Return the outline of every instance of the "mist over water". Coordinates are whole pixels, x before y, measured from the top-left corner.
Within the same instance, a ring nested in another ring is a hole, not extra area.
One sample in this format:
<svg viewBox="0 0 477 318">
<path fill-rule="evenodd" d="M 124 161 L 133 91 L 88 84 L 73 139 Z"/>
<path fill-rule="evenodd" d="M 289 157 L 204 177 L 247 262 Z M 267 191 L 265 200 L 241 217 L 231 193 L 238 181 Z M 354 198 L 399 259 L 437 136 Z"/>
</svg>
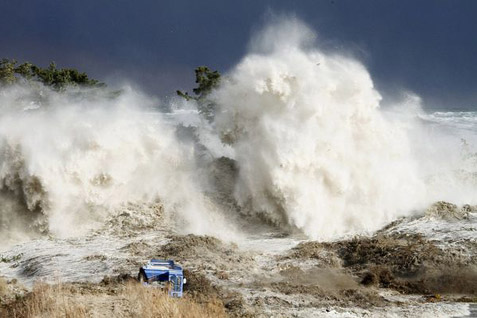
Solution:
<svg viewBox="0 0 477 318">
<path fill-rule="evenodd" d="M 257 37 L 262 39 L 231 73 L 229 79 L 216 94 L 221 110 L 217 117 L 217 126 L 222 135 L 233 144 L 240 173 L 235 196 L 242 206 L 256 213 L 262 213 L 275 222 L 294 226 L 303 231 L 311 238 L 328 239 L 344 234 L 375 230 L 386 222 L 408 213 L 421 205 L 425 194 L 425 183 L 418 178 L 418 165 L 413 159 L 406 131 L 396 124 L 384 118 L 378 108 L 381 98 L 364 66 L 350 58 L 337 54 L 326 54 L 315 48 L 310 48 L 312 32 L 295 20 L 271 26 Z"/>
<path fill-rule="evenodd" d="M 373 231 L 401 216 L 409 215 L 425 208 L 434 201 L 446 200 L 461 204 L 475 204 L 477 191 L 477 164 L 475 152 L 477 126 L 470 134 L 437 128 L 422 120 L 425 116 L 418 97 L 408 94 L 399 103 L 382 107 L 383 101 L 365 67 L 344 52 L 323 52 L 316 43 L 314 33 L 300 22 L 292 19 L 271 24 L 253 38 L 249 54 L 231 71 L 227 79 L 215 94 L 220 110 L 216 117 L 217 129 L 223 140 L 234 148 L 239 174 L 234 196 L 245 211 L 260 214 L 277 224 L 293 226 L 315 239 L 330 239 L 347 234 Z"/>
<path fill-rule="evenodd" d="M 312 31 L 295 19 L 269 25 L 252 39 L 249 53 L 222 80 L 221 86 L 210 96 L 218 104 L 214 122 L 208 123 L 193 110 L 194 102 L 176 102 L 173 115 L 150 110 L 157 106 L 156 100 L 127 87 L 118 98 L 95 92 L 71 91 L 61 94 L 42 88 L 38 99 L 38 89 L 21 87 L 3 88 L 0 93 L 0 237 L 13 240 L 47 233 L 61 237 L 80 235 L 98 227 L 125 204 L 132 202 L 147 205 L 159 202 L 180 231 L 215 235 L 225 239 L 240 234 L 236 224 L 242 218 L 258 216 L 282 229 L 303 232 L 310 238 L 325 240 L 345 235 L 373 231 L 399 217 L 415 213 L 437 200 L 447 200 L 460 204 L 477 202 L 477 164 L 475 160 L 475 130 L 463 137 L 453 129 L 443 130 L 421 111 L 418 98 L 384 109 L 382 99 L 365 67 L 342 52 L 331 53 L 320 50 Z M 210 192 L 231 189 L 222 199 L 234 201 L 230 209 Z M 211 167 L 219 161 L 228 163 L 232 168 L 221 171 L 220 178 Z M 185 136 L 175 127 L 179 123 L 191 127 L 192 138 Z M 219 182 L 211 185 L 212 173 Z"/>
<path fill-rule="evenodd" d="M 18 217 L 33 220 L 41 224 L 28 224 L 32 228 L 40 226 L 41 230 L 61 237 L 79 235 L 97 227 L 118 208 L 129 202 L 148 204 L 158 201 L 171 213 L 185 223 L 180 225 L 189 231 L 202 232 L 201 222 L 212 222 L 213 212 L 202 198 L 196 183 L 192 146 L 177 141 L 174 128 L 165 123 L 161 116 L 147 112 L 155 101 L 139 93 L 127 89 L 117 98 L 94 96 L 94 92 L 79 92 L 84 95 L 78 98 L 77 92 L 61 94 L 44 89 L 42 93 L 46 101 L 36 109 L 30 109 L 30 100 L 24 101 L 25 88 L 16 87 L 2 91 L 0 125 L 0 189 L 3 195 L 2 199 L 14 197 L 22 209 L 2 214 L 2 220 Z M 9 230 L 7 220 L 2 223 L 2 235 L 8 234 Z M 192 214 L 199 220 L 188 226 Z"/>
</svg>

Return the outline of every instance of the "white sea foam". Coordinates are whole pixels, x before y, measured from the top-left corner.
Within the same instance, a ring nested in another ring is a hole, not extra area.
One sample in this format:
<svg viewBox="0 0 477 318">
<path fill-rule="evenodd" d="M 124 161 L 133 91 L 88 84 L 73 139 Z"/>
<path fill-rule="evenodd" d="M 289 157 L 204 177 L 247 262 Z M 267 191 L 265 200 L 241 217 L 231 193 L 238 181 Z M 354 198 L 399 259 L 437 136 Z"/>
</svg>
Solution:
<svg viewBox="0 0 477 318">
<path fill-rule="evenodd" d="M 294 19 L 271 24 L 252 39 L 249 53 L 222 80 L 221 86 L 209 97 L 218 105 L 215 121 L 211 124 L 199 117 L 194 101 L 172 102 L 173 113 L 165 114 L 152 110 L 158 101 L 127 87 L 119 97 L 108 97 L 94 92 L 72 91 L 61 94 L 42 88 L 14 87 L 0 90 L 0 200 L 5 203 L 0 211 L 0 223 L 3 228 L 23 228 L 30 223 L 60 237 L 81 234 L 98 227 L 113 212 L 128 202 L 152 203 L 160 201 L 182 231 L 215 235 L 225 238 L 233 237 L 234 222 L 243 215 L 260 216 L 284 229 L 298 230 L 315 239 L 333 239 L 340 236 L 372 231 L 397 218 L 423 209 L 436 200 L 475 204 L 477 196 L 476 130 L 468 129 L 475 121 L 473 114 L 423 114 L 418 97 L 410 95 L 402 102 L 383 109 L 383 100 L 364 65 L 342 52 L 322 51 L 311 30 Z M 463 129 L 441 129 L 443 122 L 465 126 L 464 142 L 460 140 Z M 227 203 L 236 214 L 233 218 L 217 199 L 236 201 Z M 215 164 L 222 156 L 227 158 L 221 163 L 225 170 L 220 172 Z M 232 189 L 232 199 L 224 189 Z M 220 196 L 209 195 L 214 191 L 221 192 Z M 182 125 L 177 134 L 176 125 Z"/>
<path fill-rule="evenodd" d="M 166 212 L 173 213 L 181 230 L 198 233 L 213 233 L 220 236 L 219 231 L 227 227 L 221 224 L 212 204 L 201 194 L 196 177 L 192 145 L 178 142 L 173 127 L 165 123 L 162 116 L 145 111 L 153 106 L 156 101 L 142 94 L 126 88 L 120 97 L 91 96 L 94 92 L 72 92 L 60 94 L 43 89 L 42 106 L 36 109 L 25 108 L 24 96 L 31 93 L 29 88 L 15 87 L 3 90 L 0 99 L 0 189 L 2 193 L 15 196 L 24 208 L 22 213 L 38 214 L 46 223 L 45 227 L 51 234 L 61 237 L 82 234 L 97 227 L 116 209 L 128 202 L 141 202 L 148 204 L 159 200 L 165 207 Z M 7 223 L 2 222 L 2 236 L 8 235 Z M 8 216 L 14 218 L 11 210 Z M 217 224 L 214 229 L 209 224 Z"/>
<path fill-rule="evenodd" d="M 263 213 L 274 222 L 295 226 L 313 238 L 327 239 L 349 233 L 374 230 L 398 216 L 407 214 L 422 204 L 426 195 L 425 183 L 419 179 L 418 166 L 412 155 L 408 136 L 402 126 L 385 119 L 379 110 L 381 98 L 364 66 L 353 59 L 337 54 L 327 54 L 315 48 L 309 48 L 311 31 L 295 20 L 271 26 L 259 35 L 261 46 L 245 57 L 231 73 L 216 95 L 220 109 L 215 122 L 224 139 L 234 146 L 240 174 L 235 195 L 240 204 L 254 213 Z"/>
</svg>

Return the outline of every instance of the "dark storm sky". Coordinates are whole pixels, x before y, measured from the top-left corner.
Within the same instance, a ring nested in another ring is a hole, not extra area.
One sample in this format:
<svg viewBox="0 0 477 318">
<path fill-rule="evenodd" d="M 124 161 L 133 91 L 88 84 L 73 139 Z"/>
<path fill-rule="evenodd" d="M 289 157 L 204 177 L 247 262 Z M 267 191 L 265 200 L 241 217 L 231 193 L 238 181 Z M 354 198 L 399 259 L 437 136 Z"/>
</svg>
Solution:
<svg viewBox="0 0 477 318">
<path fill-rule="evenodd" d="M 229 69 L 245 54 L 249 38 L 266 20 L 271 13 L 295 15 L 316 30 L 320 40 L 326 47 L 350 52 L 367 66 L 380 90 L 392 96 L 405 88 L 422 96 L 426 105 L 435 107 L 477 109 L 477 1 L 415 1 L 393 1 L 381 0 L 369 1 L 345 0 L 321 1 L 213 0 L 209 1 L 189 0 L 158 1 L 94 0 L 71 1 L 67 0 L 0 0 L 0 57 L 15 58 L 20 61 L 26 60 L 45 66 L 53 59 L 61 67 L 75 67 L 107 82 L 114 82 L 124 78 L 131 79 L 148 92 L 160 96 L 171 95 L 178 88 L 189 88 L 193 86 L 193 69 L 199 65 L 208 65 L 221 71 Z"/>
</svg>

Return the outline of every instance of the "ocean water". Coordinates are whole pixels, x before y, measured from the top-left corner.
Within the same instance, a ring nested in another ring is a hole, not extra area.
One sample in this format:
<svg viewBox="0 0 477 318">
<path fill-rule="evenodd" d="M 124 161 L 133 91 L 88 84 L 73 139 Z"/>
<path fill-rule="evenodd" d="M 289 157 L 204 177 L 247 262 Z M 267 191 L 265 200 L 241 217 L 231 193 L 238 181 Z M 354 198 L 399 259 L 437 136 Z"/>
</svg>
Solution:
<svg viewBox="0 0 477 318">
<path fill-rule="evenodd" d="M 78 237 L 100 228 L 107 219 L 131 203 L 145 206 L 160 203 L 167 215 L 175 221 L 175 230 L 184 233 L 209 234 L 225 240 L 239 240 L 246 232 L 253 218 L 288 233 L 299 233 L 310 239 L 327 241 L 363 233 L 372 233 L 398 218 L 413 216 L 437 201 L 446 201 L 459 205 L 477 205 L 477 145 L 475 112 L 425 112 L 418 97 L 408 93 L 401 101 L 389 104 L 375 87 L 371 74 L 362 63 L 343 53 L 322 51 L 313 31 L 295 19 L 271 24 L 252 38 L 248 53 L 223 77 L 221 85 L 207 97 L 214 106 L 213 121 L 207 121 L 198 113 L 196 101 L 172 100 L 168 106 L 172 113 L 157 112 L 158 100 L 126 86 L 119 98 L 111 98 L 99 91 L 72 90 L 60 94 L 41 87 L 18 86 L 2 89 L 0 99 L 0 198 L 3 203 L 0 209 L 1 238 L 6 242 L 34 238 L 45 234 L 60 238 Z"/>
<path fill-rule="evenodd" d="M 386 226 L 388 233 L 421 234 L 443 249 L 454 249 L 474 258 L 477 235 L 477 219 L 474 208 L 477 204 L 477 112 L 425 112 L 419 99 L 411 94 L 390 106 L 375 87 L 371 75 L 363 64 L 340 52 L 323 52 L 315 41 L 313 32 L 296 20 L 269 27 L 256 35 L 247 54 L 223 79 L 221 85 L 208 98 L 216 106 L 212 123 L 201 117 L 194 101 L 172 100 L 169 114 L 157 111 L 157 100 L 126 86 L 120 97 L 112 99 L 97 91 L 72 90 L 60 94 L 44 88 L 21 86 L 0 89 L 0 255 L 0 275 L 30 284 L 37 280 L 98 281 L 105 275 L 134 271 L 142 259 L 131 251 L 145 242 L 163 245 L 171 234 L 211 235 L 264 255 L 256 261 L 266 267 L 278 255 L 304 240 L 333 241 L 358 235 L 372 235 Z M 451 202 L 450 217 L 428 211 L 438 201 Z"/>
<path fill-rule="evenodd" d="M 434 123 L 439 124 L 445 127 L 449 127 L 453 130 L 457 132 L 469 132 L 475 135 L 477 127 L 477 111 L 468 111 L 464 112 L 433 112 L 422 117 L 430 122 Z"/>
</svg>

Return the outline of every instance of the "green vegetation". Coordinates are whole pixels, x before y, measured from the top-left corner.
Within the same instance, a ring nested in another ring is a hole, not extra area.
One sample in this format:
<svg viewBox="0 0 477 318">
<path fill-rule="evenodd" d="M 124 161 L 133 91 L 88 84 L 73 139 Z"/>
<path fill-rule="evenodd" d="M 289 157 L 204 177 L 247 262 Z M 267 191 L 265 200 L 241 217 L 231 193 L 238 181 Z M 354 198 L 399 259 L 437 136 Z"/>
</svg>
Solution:
<svg viewBox="0 0 477 318">
<path fill-rule="evenodd" d="M 196 81 L 195 81 L 199 86 L 193 89 L 194 96 L 189 95 L 187 92 L 177 91 L 177 94 L 187 100 L 195 100 L 197 101 L 199 113 L 207 119 L 207 120 L 211 121 L 213 120 L 216 106 L 216 104 L 208 98 L 213 89 L 217 88 L 220 82 L 220 73 L 217 71 L 211 71 L 208 67 L 204 66 L 200 66 L 195 69 L 195 73 Z"/>
<path fill-rule="evenodd" d="M 51 62 L 48 68 L 42 68 L 28 62 L 18 65 L 17 60 L 4 59 L 0 60 L 0 85 L 10 85 L 25 82 L 39 82 L 58 91 L 65 89 L 67 87 L 75 86 L 90 87 L 103 87 L 106 85 L 94 79 L 90 79 L 86 73 L 77 71 L 76 69 L 64 68 L 58 69 L 55 63 Z"/>
<path fill-rule="evenodd" d="M 0 263 L 6 263 L 19 261 L 22 258 L 23 254 L 24 253 L 20 253 L 20 254 L 12 256 L 13 257 L 5 257 L 2 255 L 0 255 Z"/>
</svg>

